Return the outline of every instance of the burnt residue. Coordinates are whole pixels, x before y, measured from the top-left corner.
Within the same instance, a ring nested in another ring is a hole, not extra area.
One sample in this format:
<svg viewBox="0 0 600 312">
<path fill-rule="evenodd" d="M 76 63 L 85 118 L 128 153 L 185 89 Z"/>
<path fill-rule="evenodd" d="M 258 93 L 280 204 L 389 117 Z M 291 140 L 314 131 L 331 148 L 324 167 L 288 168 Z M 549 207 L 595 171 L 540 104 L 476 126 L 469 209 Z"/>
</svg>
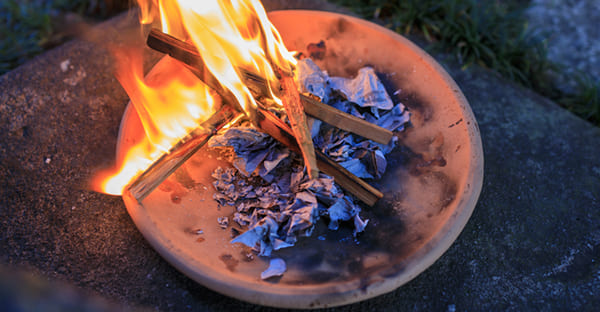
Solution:
<svg viewBox="0 0 600 312">
<path fill-rule="evenodd" d="M 411 162 L 416 158 L 422 157 L 420 154 L 416 153 L 409 147 L 405 145 L 398 145 L 386 158 L 388 162 L 388 168 L 404 168 L 408 168 Z M 392 170 L 387 169 L 386 174 Z"/>
<path fill-rule="evenodd" d="M 434 114 L 433 109 L 430 105 L 417 94 L 412 92 L 404 92 L 404 90 L 394 96 L 393 98 L 402 103 L 411 110 L 411 124 L 420 124 L 425 123 L 432 119 Z"/>
<path fill-rule="evenodd" d="M 240 235 L 242 232 L 241 230 L 235 227 L 231 227 L 231 237 L 232 239 Z"/>
<path fill-rule="evenodd" d="M 378 278 L 384 270 L 389 275 L 402 274 L 404 260 L 408 257 L 427 240 L 427 235 L 410 234 L 409 228 L 398 209 L 398 202 L 402 201 L 402 189 L 396 192 L 390 192 L 373 207 L 364 207 L 360 214 L 363 219 L 369 219 L 369 224 L 364 232 L 354 235 L 352 223 L 342 223 L 337 231 L 327 229 L 327 219 L 323 218 L 317 225 L 311 237 L 300 239 L 294 248 L 277 251 L 276 255 L 286 260 L 289 269 L 306 273 L 300 281 L 285 279 L 281 282 L 288 283 L 318 284 L 338 280 L 359 279 L 364 289 L 380 281 Z M 457 198 L 457 187 L 455 182 L 439 169 L 446 165 L 442 152 L 445 138 L 439 133 L 423 141 L 418 150 L 426 152 L 416 152 L 408 146 L 401 145 L 390 154 L 388 166 L 408 172 L 415 171 L 417 180 L 435 187 L 433 202 L 442 211 Z M 366 265 L 365 256 L 375 254 L 391 259 L 385 262 Z M 390 179 L 398 180 L 397 173 L 389 168 L 381 182 Z M 435 217 L 436 213 L 430 216 Z"/>
<path fill-rule="evenodd" d="M 377 202 L 373 207 L 365 207 L 363 210 L 363 214 L 365 218 L 377 219 L 373 222 L 380 222 L 379 219 L 385 219 L 392 218 L 391 220 L 394 225 L 399 227 L 398 230 L 404 230 L 404 223 L 392 219 L 398 214 L 395 208 L 395 204 L 403 195 L 399 192 L 385 192 L 384 197 Z"/>
<path fill-rule="evenodd" d="M 454 123 L 451 124 L 447 127 L 450 128 L 451 128 L 460 124 L 463 120 L 463 118 L 460 118 L 459 120 Z"/>
<path fill-rule="evenodd" d="M 447 207 L 457 198 L 458 192 L 456 183 L 452 181 L 447 177 L 449 176 L 444 175 L 447 180 L 448 181 L 444 184 L 445 186 L 444 190 L 443 190 L 440 202 L 441 211 Z"/>
<path fill-rule="evenodd" d="M 298 264 L 304 269 L 306 270 L 310 270 L 314 269 L 322 264 L 324 259 L 324 254 L 320 252 L 315 250 L 316 251 L 309 251 L 305 254 L 303 258 L 299 260 Z"/>
<path fill-rule="evenodd" d="M 321 68 L 326 68 L 330 76 L 353 77 L 357 74 L 358 70 L 362 67 L 360 64 L 356 64 L 354 57 L 345 50 L 341 51 L 336 51 L 334 46 L 334 48 L 328 48 L 326 57 L 322 61 L 317 60 L 315 63 Z"/>
<path fill-rule="evenodd" d="M 406 128 L 410 128 L 415 125 L 419 126 L 431 120 L 434 114 L 434 110 L 429 103 L 416 93 L 399 88 L 402 84 L 398 75 L 393 75 L 390 73 L 385 73 L 377 71 L 377 76 L 384 86 L 393 103 L 401 103 L 409 109 L 411 113 L 411 119 Z"/>
<path fill-rule="evenodd" d="M 363 263 L 360 258 L 359 259 L 355 259 L 350 261 L 347 266 L 348 270 L 349 273 L 353 275 L 359 274 L 363 271 L 364 267 Z"/>
<path fill-rule="evenodd" d="M 408 146 L 401 146 L 393 151 L 389 158 L 392 166 L 402 165 L 412 176 L 419 176 L 433 170 L 435 168 L 444 167 L 448 164 L 443 154 L 444 148 L 444 137 L 442 133 L 439 133 L 432 137 L 425 139 L 417 148 L 424 151 L 419 153 L 418 153 Z"/>
<path fill-rule="evenodd" d="M 247 262 L 251 262 L 255 259 L 255 255 L 251 248 L 244 246 L 240 252 L 241 257 L 242 261 Z"/>
<path fill-rule="evenodd" d="M 388 73 L 384 73 L 376 70 L 376 74 L 378 78 L 383 85 L 385 89 L 390 97 L 391 100 L 395 103 L 401 102 L 400 98 L 397 96 L 400 95 L 396 93 L 397 87 L 395 83 L 390 79 L 390 75 Z M 376 67 L 370 64 L 366 65 L 374 68 Z"/>
<path fill-rule="evenodd" d="M 316 43 L 311 43 L 307 45 L 306 50 L 311 59 L 316 60 L 322 60 L 325 56 L 327 51 L 325 41 L 321 40 L 320 42 Z"/>
<path fill-rule="evenodd" d="M 300 279 L 288 278 L 284 280 L 286 284 L 293 285 L 306 285 L 307 283 L 312 284 L 321 284 L 339 280 L 343 277 L 343 272 L 339 271 L 329 271 L 321 270 L 323 271 L 316 270 L 318 271 L 310 271 L 305 273 Z M 288 265 L 289 268 L 289 262 Z"/>
<path fill-rule="evenodd" d="M 180 183 L 183 187 L 189 190 L 193 189 L 196 185 L 196 183 L 192 177 L 190 176 L 185 164 L 184 164 L 174 172 L 175 180 Z"/>
<path fill-rule="evenodd" d="M 403 263 L 396 263 L 383 270 L 379 273 L 381 277 L 388 278 L 393 278 L 400 275 L 405 271 L 406 267 Z"/>
<path fill-rule="evenodd" d="M 444 144 L 445 140 L 442 132 L 438 132 L 436 135 L 431 138 L 427 139 L 425 143 L 428 147 L 427 151 L 424 153 L 424 157 L 430 160 L 437 161 L 437 165 L 444 167 L 446 163 L 443 157 Z"/>
<path fill-rule="evenodd" d="M 381 277 L 376 274 L 373 274 L 364 276 L 360 279 L 360 283 L 359 288 L 362 292 L 366 294 L 369 286 L 380 283 L 384 281 L 384 278 Z"/>
<path fill-rule="evenodd" d="M 457 187 L 456 183 L 451 180 L 445 173 L 437 171 L 431 171 L 419 177 L 420 181 L 423 185 L 434 183 L 439 187 L 439 196 L 437 199 L 437 204 L 440 208 L 439 212 L 441 212 L 447 207 L 456 199 L 457 195 Z"/>
<path fill-rule="evenodd" d="M 366 269 L 365 256 L 376 252 L 399 261 L 410 254 L 413 242 L 407 241 L 406 236 L 406 226 L 403 219 L 394 211 L 391 200 L 381 200 L 375 207 L 363 210 L 360 215 L 365 219 L 369 219 L 369 224 L 365 232 L 354 235 L 351 222 L 341 223 L 339 230 L 329 230 L 324 219 L 320 220 L 311 236 L 300 239 L 293 248 L 283 249 L 275 252 L 276 256 L 285 259 L 288 269 L 305 273 L 300 280 L 285 279 L 281 281 L 290 284 L 318 284 L 351 278 L 361 279 L 365 287 L 376 281 L 370 278 L 379 271 L 388 267 L 391 263 L 370 264 Z"/>
<path fill-rule="evenodd" d="M 381 282 L 381 278 L 395 277 L 403 273 L 405 264 L 404 260 L 412 254 L 428 239 L 426 235 L 411 233 L 409 226 L 396 208 L 398 200 L 394 194 L 387 194 L 373 207 L 364 207 L 360 214 L 363 219 L 368 219 L 369 223 L 365 231 L 354 236 L 352 223 L 341 223 L 339 229 L 334 231 L 327 228 L 326 218 L 322 218 L 317 224 L 311 237 L 304 237 L 299 240 L 294 247 L 276 251 L 274 256 L 285 259 L 289 270 L 304 273 L 300 279 L 283 279 L 279 282 L 290 284 L 319 284 L 338 281 L 358 280 L 362 288 L 366 290 L 369 286 Z M 439 183 L 441 188 L 439 197 L 435 200 L 441 211 L 456 199 L 456 184 L 442 172 L 431 171 L 418 178 L 429 179 L 433 182 Z M 378 263 L 368 262 L 369 255 L 377 254 L 388 260 Z"/>
<path fill-rule="evenodd" d="M 387 158 L 388 160 L 388 166 L 392 168 L 405 168 L 408 173 L 413 176 L 419 176 L 429 172 L 436 168 L 444 167 L 448 164 L 443 156 L 441 148 L 433 148 L 426 152 L 420 153 L 415 152 L 413 149 L 405 145 L 401 145 L 392 151 Z M 389 169 L 383 177 L 388 177 L 392 174 Z"/>
<path fill-rule="evenodd" d="M 344 18 L 342 17 L 329 25 L 331 25 L 327 33 L 326 38 L 327 39 L 335 38 L 335 37 L 343 34 L 349 30 L 352 26 L 353 25 Z"/>
<path fill-rule="evenodd" d="M 356 65 L 352 66 L 348 65 L 343 68 L 343 76 L 348 77 L 356 77 L 358 70 L 363 66 Z M 351 63 L 351 60 L 347 57 L 345 57 L 341 59 L 341 62 L 346 64 Z"/>
<path fill-rule="evenodd" d="M 231 254 L 223 254 L 219 256 L 219 258 L 226 266 L 229 271 L 234 272 L 237 265 L 238 265 L 239 261 L 240 260 L 235 259 Z"/>
<path fill-rule="evenodd" d="M 170 194 L 171 202 L 175 204 L 180 204 L 182 199 L 183 194 L 177 193 L 172 193 Z"/>
<path fill-rule="evenodd" d="M 401 218 L 395 214 L 391 215 L 387 212 L 385 216 L 374 209 L 364 213 L 364 217 L 370 220 L 369 231 L 365 231 L 360 238 L 361 242 L 365 244 L 371 249 L 381 252 L 388 253 L 391 255 L 402 254 L 407 247 L 407 243 L 405 239 L 405 235 L 407 231 L 407 227 Z M 390 211 L 390 209 L 385 210 Z"/>
<path fill-rule="evenodd" d="M 423 147 L 419 148 L 427 150 L 419 154 L 407 146 L 400 146 L 393 151 L 390 155 L 388 165 L 395 168 L 404 168 L 409 175 L 413 177 L 417 177 L 422 185 L 430 187 L 435 186 L 436 192 L 440 197 L 435 201 L 440 207 L 440 211 L 447 207 L 457 198 L 458 189 L 457 182 L 450 178 L 442 169 L 447 165 L 447 161 L 443 156 L 443 150 L 444 140 L 441 133 L 422 142 Z M 386 181 L 389 179 L 396 179 L 393 173 L 388 171 L 381 180 Z M 389 200 L 397 200 L 390 195 L 383 199 L 389 198 Z M 376 210 L 381 210 L 381 208 L 377 208 Z"/>
<path fill-rule="evenodd" d="M 424 173 L 429 172 L 431 167 L 436 166 L 443 167 L 447 164 L 446 160 L 442 156 L 438 155 L 432 158 L 423 158 L 422 153 L 418 160 L 414 162 L 409 171 L 411 175 L 418 176 Z"/>
<path fill-rule="evenodd" d="M 176 204 L 180 203 L 183 197 L 189 193 L 188 189 L 183 187 L 180 183 L 176 181 L 176 179 L 173 175 L 167 179 L 160 184 L 158 188 L 162 191 L 170 194 L 170 198 L 172 203 Z"/>
</svg>

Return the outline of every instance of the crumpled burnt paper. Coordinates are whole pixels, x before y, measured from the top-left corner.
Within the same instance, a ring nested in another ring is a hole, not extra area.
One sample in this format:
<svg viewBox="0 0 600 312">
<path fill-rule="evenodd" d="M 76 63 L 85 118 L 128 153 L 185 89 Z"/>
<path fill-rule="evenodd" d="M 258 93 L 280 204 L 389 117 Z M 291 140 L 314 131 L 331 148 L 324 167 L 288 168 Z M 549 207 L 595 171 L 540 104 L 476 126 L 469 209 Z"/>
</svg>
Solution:
<svg viewBox="0 0 600 312">
<path fill-rule="evenodd" d="M 274 250 L 293 246 L 299 237 L 311 235 L 317 221 L 325 217 L 331 230 L 337 230 L 342 222 L 353 224 L 355 235 L 363 231 L 369 222 L 360 218 L 360 207 L 351 195 L 346 195 L 334 182 L 333 178 L 321 173 L 317 179 L 309 180 L 304 171 L 301 158 L 269 136 L 251 127 L 232 127 L 212 138 L 207 145 L 213 148 L 232 148 L 234 152 L 231 161 L 233 167 L 216 169 L 213 173 L 215 192 L 214 198 L 219 204 L 233 206 L 237 209 L 232 220 L 248 229 L 233 239 L 231 243 L 240 243 L 256 249 L 260 256 L 270 256 Z M 410 114 L 401 103 L 394 104 L 372 68 L 366 67 L 360 70 L 354 79 L 330 77 L 308 58 L 298 62 L 296 77 L 302 92 L 309 92 L 321 98 L 323 102 L 392 131 L 401 131 L 410 118 Z M 385 157 L 396 145 L 396 138 L 386 145 L 373 142 L 333 127 L 309 117 L 315 147 L 357 176 L 363 178 L 381 178 L 388 164 Z M 285 267 L 283 260 L 277 259 L 260 277 L 266 278 L 283 274 Z"/>
</svg>

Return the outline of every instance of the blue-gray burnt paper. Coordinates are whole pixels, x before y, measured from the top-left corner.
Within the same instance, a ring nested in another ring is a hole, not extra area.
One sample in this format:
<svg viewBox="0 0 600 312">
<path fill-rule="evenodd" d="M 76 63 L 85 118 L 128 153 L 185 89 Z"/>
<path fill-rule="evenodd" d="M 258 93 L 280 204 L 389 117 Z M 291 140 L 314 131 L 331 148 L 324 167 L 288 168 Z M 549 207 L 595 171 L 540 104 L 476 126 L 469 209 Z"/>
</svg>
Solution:
<svg viewBox="0 0 600 312">
<path fill-rule="evenodd" d="M 231 243 L 241 243 L 256 250 L 260 256 L 270 257 L 273 251 L 293 246 L 300 236 L 310 236 L 319 219 L 327 220 L 329 229 L 336 230 L 342 221 L 354 226 L 354 235 L 365 230 L 369 222 L 360 217 L 361 208 L 353 197 L 344 193 L 335 183 L 333 178 L 321 173 L 317 178 L 310 180 L 306 174 L 300 157 L 269 136 L 250 126 L 231 127 L 215 136 L 208 142 L 208 146 L 215 149 L 224 148 L 233 149 L 230 159 L 232 167 L 217 168 L 213 173 L 215 191 L 214 198 L 220 205 L 234 206 L 236 210 L 232 221 L 248 229 L 233 239 Z M 392 131 L 402 131 L 410 118 L 410 114 L 403 104 L 393 102 L 373 69 L 369 67 L 360 69 L 355 78 L 330 77 L 310 59 L 299 60 L 296 70 L 296 80 L 301 92 L 316 95 L 326 104 Z M 379 179 L 386 170 L 387 162 L 385 156 L 398 144 L 395 136 L 388 145 L 376 143 L 323 123 L 316 119 L 308 118 L 315 147 L 329 157 L 360 178 Z M 260 275 L 264 279 L 283 274 L 286 264 L 281 258 L 272 259 L 269 268 Z"/>
</svg>

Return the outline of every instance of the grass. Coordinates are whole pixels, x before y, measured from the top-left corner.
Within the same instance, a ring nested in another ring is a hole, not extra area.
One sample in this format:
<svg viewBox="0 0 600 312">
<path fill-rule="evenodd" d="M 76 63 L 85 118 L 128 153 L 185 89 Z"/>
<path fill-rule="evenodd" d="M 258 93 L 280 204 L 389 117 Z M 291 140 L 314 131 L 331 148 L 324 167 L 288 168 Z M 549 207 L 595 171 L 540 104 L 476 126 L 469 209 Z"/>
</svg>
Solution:
<svg viewBox="0 0 600 312">
<path fill-rule="evenodd" d="M 0 42 L 0 73 L 3 73 L 17 66 L 33 56 L 43 51 L 44 41 L 52 31 L 50 15 L 44 12 L 50 12 L 50 6 L 41 2 L 31 2 L 23 1 L 7 0 L 0 2 L 0 38 L 3 38 Z"/>
<path fill-rule="evenodd" d="M 442 49 L 453 54 L 464 68 L 476 64 L 493 69 L 504 76 L 556 101 L 565 108 L 600 127 L 600 82 L 580 73 L 574 78 L 577 83 L 577 91 L 570 93 L 566 93 L 557 87 L 553 77 L 561 74 L 560 67 L 547 59 L 547 43 L 544 37 L 529 30 L 524 12 L 530 2 L 522 0 L 496 0 L 492 1 L 462 0 L 405 0 L 401 1 L 383 0 L 339 0 L 334 1 L 349 8 L 366 18 L 379 21 L 389 28 L 403 34 L 421 34 L 431 43 L 434 49 Z"/>
<path fill-rule="evenodd" d="M 7 72 L 47 49 L 59 44 L 68 37 L 63 36 L 59 21 L 64 18 L 65 14 L 72 13 L 91 19 L 102 19 L 128 7 L 128 0 L 115 1 L 105 0 L 57 0 L 53 1 L 35 0 L 0 0 L 0 75 Z"/>
<path fill-rule="evenodd" d="M 577 83 L 578 89 L 576 93 L 562 95 L 557 101 L 565 106 L 567 109 L 598 126 L 600 125 L 600 81 L 594 79 L 587 74 L 579 73 L 575 77 Z"/>
</svg>

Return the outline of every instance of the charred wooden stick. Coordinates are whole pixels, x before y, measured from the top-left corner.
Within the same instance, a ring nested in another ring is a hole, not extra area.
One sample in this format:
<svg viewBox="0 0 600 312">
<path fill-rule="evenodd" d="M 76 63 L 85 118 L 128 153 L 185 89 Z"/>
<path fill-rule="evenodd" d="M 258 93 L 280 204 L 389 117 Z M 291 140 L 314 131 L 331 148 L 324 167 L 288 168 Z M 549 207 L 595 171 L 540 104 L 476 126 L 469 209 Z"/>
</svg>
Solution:
<svg viewBox="0 0 600 312">
<path fill-rule="evenodd" d="M 388 144 L 393 135 L 392 132 L 386 129 L 365 121 L 352 115 L 345 113 L 319 101 L 304 95 L 300 96 L 305 113 L 336 127 L 382 144 Z M 147 42 L 148 46 L 160 52 L 165 53 L 189 66 L 201 74 L 196 73 L 207 85 L 212 86 L 218 83 L 205 67 L 202 57 L 198 53 L 194 46 L 162 32 L 153 28 L 148 37 Z M 270 91 L 267 81 L 263 78 L 241 68 L 238 68 L 246 85 L 254 92 L 261 95 L 268 96 Z"/>
<path fill-rule="evenodd" d="M 224 105 L 216 112 L 164 154 L 139 176 L 126 188 L 139 203 L 146 197 L 178 168 L 207 142 L 215 134 L 225 126 L 234 122 L 244 114 L 234 109 L 229 105 Z"/>
<path fill-rule="evenodd" d="M 372 206 L 384 196 L 381 192 L 353 174 L 318 150 L 316 152 L 317 165 L 322 172 L 333 177 L 336 183 L 345 190 L 352 194 L 367 205 Z M 257 119 L 260 129 L 274 138 L 295 152 L 299 152 L 300 150 L 295 137 L 288 125 L 272 113 L 258 107 L 257 112 Z"/>
<path fill-rule="evenodd" d="M 298 143 L 301 154 L 303 157 L 306 168 L 310 179 L 318 177 L 319 171 L 315 155 L 314 145 L 312 139 L 311 133 L 308 127 L 306 117 L 300 101 L 300 96 L 293 78 L 281 73 L 282 95 L 281 99 L 291 126 L 292 131 Z"/>
<path fill-rule="evenodd" d="M 165 53 L 187 65 L 196 75 L 210 87 L 216 90 L 220 94 L 227 93 L 205 67 L 201 57 L 192 46 L 169 35 L 153 29 L 149 35 L 147 44 L 155 50 Z M 360 200 L 371 206 L 379 199 L 383 197 L 383 194 L 320 152 L 316 150 L 317 165 L 324 173 L 332 176 L 341 187 L 354 195 Z M 259 128 L 296 152 L 300 153 L 297 141 L 288 125 L 268 111 L 258 108 L 256 117 Z M 268 87 L 265 80 L 261 77 L 249 73 L 244 75 L 247 84 L 255 87 L 254 91 L 258 93 L 268 93 Z M 315 113 L 320 110 L 319 105 L 331 107 L 318 101 L 306 101 L 308 97 L 300 95 L 306 110 L 306 102 L 310 105 Z M 353 116 L 337 110 L 335 114 L 326 114 L 326 116 L 336 115 L 341 116 L 347 116 L 357 119 Z M 236 101 L 224 96 L 224 101 L 235 105 Z M 383 129 L 383 132 L 391 132 L 380 127 L 367 123 L 373 129 Z M 366 131 L 370 127 L 364 127 L 365 131 L 372 134 L 382 133 L 382 131 Z M 378 134 L 375 138 L 382 138 Z M 323 118 L 323 122 L 329 122 Z"/>
<path fill-rule="evenodd" d="M 243 114 L 228 105 L 224 106 L 203 123 L 164 154 L 130 184 L 127 188 L 128 193 L 140 203 L 145 198 L 209 140 L 215 134 L 226 125 L 234 123 Z M 383 195 L 382 193 L 335 162 L 317 149 L 316 153 L 317 165 L 323 173 L 333 177 L 337 184 L 345 190 L 352 194 L 369 206 L 373 206 Z M 295 152 L 300 153 L 297 141 L 288 125 L 269 111 L 260 108 L 256 111 L 259 128 Z"/>
<path fill-rule="evenodd" d="M 393 136 L 393 132 L 373 124 L 358 117 L 345 113 L 310 96 L 301 94 L 302 103 L 306 114 L 323 121 L 335 127 L 361 136 L 381 144 L 388 144 Z"/>
</svg>

